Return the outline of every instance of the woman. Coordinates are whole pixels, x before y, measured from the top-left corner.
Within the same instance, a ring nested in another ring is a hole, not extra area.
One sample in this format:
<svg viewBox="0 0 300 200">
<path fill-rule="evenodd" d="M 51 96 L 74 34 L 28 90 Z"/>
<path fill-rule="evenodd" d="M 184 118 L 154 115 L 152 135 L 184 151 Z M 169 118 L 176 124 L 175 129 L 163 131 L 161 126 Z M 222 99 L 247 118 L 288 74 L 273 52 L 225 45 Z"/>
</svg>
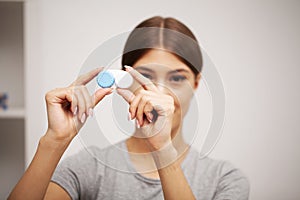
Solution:
<svg viewBox="0 0 300 200">
<path fill-rule="evenodd" d="M 118 94 L 122 96 L 129 104 L 129 118 L 136 120 L 136 129 L 133 136 L 115 145 L 127 151 L 124 155 L 119 153 L 112 147 L 100 149 L 94 147 L 88 149 L 93 153 L 94 157 L 85 151 L 79 153 L 66 159 L 58 166 L 59 160 L 70 143 L 84 124 L 88 116 L 93 116 L 93 109 L 104 97 L 112 92 L 112 88 L 99 89 L 91 96 L 84 85 L 91 81 L 103 68 L 96 69 L 86 74 L 81 76 L 68 87 L 52 90 L 46 94 L 46 98 L 48 118 L 48 129 L 46 133 L 40 140 L 37 151 L 30 165 L 23 176 L 10 195 L 9 199 L 163 199 L 248 199 L 249 187 L 248 182 L 241 172 L 226 162 L 213 160 L 208 158 L 201 158 L 198 152 L 186 144 L 182 137 L 182 118 L 187 112 L 193 93 L 197 88 L 201 77 L 202 61 L 201 51 L 194 35 L 186 26 L 177 20 L 172 18 L 153 17 L 139 24 L 130 35 L 125 46 L 122 62 L 123 66 L 127 65 L 132 66 L 125 69 L 132 75 L 138 84 L 128 89 L 117 89 Z M 128 173 L 114 169 L 97 161 L 96 157 L 101 157 L 104 161 L 113 165 L 132 169 L 135 173 Z M 147 48 L 138 48 L 142 43 Z M 146 155 L 139 158 L 138 154 Z"/>
</svg>

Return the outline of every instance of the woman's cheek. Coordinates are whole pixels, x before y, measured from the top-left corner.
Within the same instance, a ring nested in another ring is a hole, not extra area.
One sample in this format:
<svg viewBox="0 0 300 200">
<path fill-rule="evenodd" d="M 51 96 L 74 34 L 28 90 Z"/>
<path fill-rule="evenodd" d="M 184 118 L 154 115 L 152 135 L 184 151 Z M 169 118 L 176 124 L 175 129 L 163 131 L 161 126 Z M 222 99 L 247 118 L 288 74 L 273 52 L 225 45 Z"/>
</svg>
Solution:
<svg viewBox="0 0 300 200">
<path fill-rule="evenodd" d="M 193 91 L 190 87 L 184 86 L 186 87 L 177 88 L 172 90 L 176 110 L 181 111 L 181 114 L 183 118 L 189 109 L 190 101 L 193 96 Z M 181 110 L 178 110 L 179 109 Z"/>
</svg>

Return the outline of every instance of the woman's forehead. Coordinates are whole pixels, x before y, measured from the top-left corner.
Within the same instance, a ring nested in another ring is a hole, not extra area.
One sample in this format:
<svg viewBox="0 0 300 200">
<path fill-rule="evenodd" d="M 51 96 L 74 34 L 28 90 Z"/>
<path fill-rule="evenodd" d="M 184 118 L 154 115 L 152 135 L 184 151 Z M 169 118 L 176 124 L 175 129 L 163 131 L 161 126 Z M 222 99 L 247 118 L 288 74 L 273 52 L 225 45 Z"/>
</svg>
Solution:
<svg viewBox="0 0 300 200">
<path fill-rule="evenodd" d="M 190 69 L 183 66 L 167 66 L 156 63 L 151 63 L 149 64 L 139 65 L 135 65 L 135 67 L 134 67 L 136 70 L 146 72 L 160 74 L 166 74 L 178 72 L 188 73 L 192 73 Z"/>
<path fill-rule="evenodd" d="M 184 70 L 184 71 L 192 73 L 191 69 L 177 57 L 171 53 L 168 52 L 163 50 L 155 49 L 149 51 L 136 62 L 133 67 L 136 68 L 147 70 L 151 70 L 155 72 L 162 72 L 169 71 Z"/>
</svg>

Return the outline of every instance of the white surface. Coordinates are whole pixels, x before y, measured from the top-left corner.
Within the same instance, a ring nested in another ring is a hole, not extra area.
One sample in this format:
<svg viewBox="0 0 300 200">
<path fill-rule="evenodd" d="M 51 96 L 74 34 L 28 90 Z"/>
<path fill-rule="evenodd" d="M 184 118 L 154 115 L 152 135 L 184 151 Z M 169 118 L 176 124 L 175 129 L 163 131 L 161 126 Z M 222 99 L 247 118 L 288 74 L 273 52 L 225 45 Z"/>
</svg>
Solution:
<svg viewBox="0 0 300 200">
<path fill-rule="evenodd" d="M 0 93 L 6 92 L 8 96 L 8 105 L 14 107 L 24 107 L 24 72 L 23 47 L 23 39 L 22 26 L 23 26 L 20 13 L 16 13 L 17 10 L 13 12 L 9 5 L 5 3 L 1 4 L 0 21 Z"/>
<path fill-rule="evenodd" d="M 24 118 L 25 116 L 25 112 L 24 108 L 10 108 L 6 110 L 0 110 L 0 119 L 9 119 L 20 118 Z"/>
<path fill-rule="evenodd" d="M 5 92 L 8 97 L 6 101 L 8 107 L 7 111 L 0 108 L 0 184 L 0 199 L 6 199 L 13 186 L 18 182 L 24 171 L 25 163 L 25 155 L 24 151 L 25 145 L 25 128 L 24 126 L 25 122 L 24 95 L 24 74 L 23 43 L 23 15 L 21 2 L 0 2 L 0 93 Z"/>
<path fill-rule="evenodd" d="M 270 199 L 274 200 L 289 199 L 300 199 L 299 181 L 300 175 L 299 115 L 300 89 L 300 62 L 299 58 L 300 46 L 300 1 L 220 1 L 216 3 L 212 1 L 119 1 L 113 0 L 108 2 L 79 0 L 75 1 L 68 0 L 64 1 L 53 0 L 45 1 L 29 0 L 26 6 L 26 42 L 27 86 L 26 97 L 28 116 L 27 124 L 26 149 L 27 164 L 29 163 L 35 151 L 38 140 L 45 131 L 47 126 L 44 98 L 44 94 L 52 88 L 68 86 L 76 77 L 82 64 L 92 50 L 104 41 L 121 32 L 130 30 L 142 20 L 154 15 L 174 16 L 190 26 L 218 68 L 224 81 L 227 100 L 226 107 L 227 115 L 222 138 L 211 155 L 216 158 L 229 160 L 236 166 L 242 169 L 249 178 L 251 185 L 251 194 L 250 199 Z M 83 148 L 77 137 L 70 146 L 66 155 L 72 154 Z M 205 103 L 204 109 L 199 112 L 206 114 Z M 87 129 L 86 132 L 91 133 L 94 129 Z"/>
<path fill-rule="evenodd" d="M 133 79 L 131 75 L 129 73 L 122 70 L 111 70 L 114 74 L 115 79 L 117 87 L 122 88 L 128 88 L 132 85 L 133 81 Z"/>
</svg>

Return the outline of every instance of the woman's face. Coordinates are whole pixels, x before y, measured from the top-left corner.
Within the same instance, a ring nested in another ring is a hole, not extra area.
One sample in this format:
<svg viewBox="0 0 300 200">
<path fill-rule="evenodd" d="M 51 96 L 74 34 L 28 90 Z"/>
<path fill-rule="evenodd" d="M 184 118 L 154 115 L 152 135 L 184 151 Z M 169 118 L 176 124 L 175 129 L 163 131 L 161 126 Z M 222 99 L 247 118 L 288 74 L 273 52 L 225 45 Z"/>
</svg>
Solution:
<svg viewBox="0 0 300 200">
<path fill-rule="evenodd" d="M 175 111 L 173 121 L 173 125 L 172 130 L 177 130 L 182 122 L 182 118 L 188 110 L 191 98 L 192 98 L 194 91 L 198 86 L 200 78 L 200 72 L 196 79 L 194 74 L 189 67 L 174 55 L 166 51 L 162 50 L 158 50 L 154 49 L 156 50 L 151 50 L 136 62 L 132 67 L 145 76 L 154 82 L 158 89 L 164 93 L 171 95 L 174 99 L 175 105 Z"/>
</svg>

